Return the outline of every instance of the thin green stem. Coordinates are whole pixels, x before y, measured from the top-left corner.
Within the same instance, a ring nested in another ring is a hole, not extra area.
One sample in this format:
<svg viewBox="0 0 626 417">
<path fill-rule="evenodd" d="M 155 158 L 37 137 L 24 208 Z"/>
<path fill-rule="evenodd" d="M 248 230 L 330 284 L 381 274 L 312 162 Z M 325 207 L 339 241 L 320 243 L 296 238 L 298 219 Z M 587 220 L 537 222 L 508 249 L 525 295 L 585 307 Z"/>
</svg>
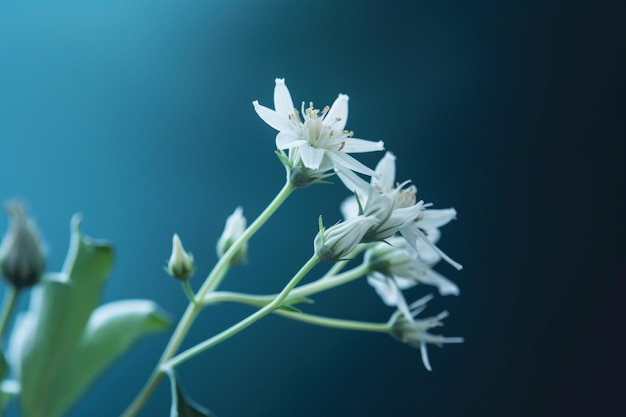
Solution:
<svg viewBox="0 0 626 417">
<path fill-rule="evenodd" d="M 317 255 L 313 255 L 294 276 L 282 290 L 270 303 L 246 318 L 227 329 L 208 339 L 179 354 L 161 365 L 161 370 L 171 369 L 194 357 L 204 351 L 224 341 L 248 327 L 260 319 L 271 313 L 280 306 L 292 290 L 320 260 Z"/>
<path fill-rule="evenodd" d="M 308 284 L 296 288 L 291 294 L 292 297 L 305 297 L 311 295 L 342 285 L 366 275 L 370 272 L 370 268 L 368 264 L 364 263 L 356 267 L 341 274 L 333 276 L 326 276 Z"/>
<path fill-rule="evenodd" d="M 190 302 L 194 304 L 198 304 L 198 302 L 192 289 L 191 288 L 188 280 L 183 280 L 181 283 L 186 296 Z"/>
<path fill-rule="evenodd" d="M 14 310 L 20 291 L 16 289 L 13 285 L 9 285 L 6 290 L 4 299 L 3 303 L 2 312 L 0 318 L 0 340 L 4 333 L 6 326 Z"/>
<path fill-rule="evenodd" d="M 368 274 L 370 271 L 368 264 L 361 264 L 361 265 L 336 276 L 325 276 L 311 283 L 296 288 L 287 296 L 287 301 L 298 298 L 303 298 L 347 283 Z M 202 299 L 202 305 L 205 306 L 222 302 L 239 302 L 260 307 L 265 306 L 274 299 L 277 295 L 255 295 L 227 292 L 214 292 L 209 294 Z"/>
<path fill-rule="evenodd" d="M 352 330 L 356 330 L 387 333 L 390 329 L 389 323 L 375 323 L 331 318 L 303 313 L 291 312 L 279 309 L 275 309 L 273 313 L 295 320 L 300 321 L 319 326 Z M 210 304 L 215 304 L 223 302 L 232 302 L 250 305 L 256 307 L 264 307 L 267 303 L 263 297 L 255 296 L 230 292 L 217 292 L 209 295 L 205 300 Z"/>
<path fill-rule="evenodd" d="M 352 330 L 387 333 L 390 331 L 390 327 L 389 323 L 378 323 L 357 321 L 340 319 L 326 317 L 308 314 L 304 313 L 290 312 L 282 310 L 276 310 L 275 313 L 291 319 L 300 321 L 315 325 L 334 328 Z"/>
<path fill-rule="evenodd" d="M 295 189 L 295 188 L 288 180 L 279 192 L 268 206 L 230 247 L 218 261 L 194 297 L 195 300 L 201 300 L 210 292 L 218 287 L 229 269 L 231 260 L 239 250 L 275 212 Z M 143 388 L 122 415 L 124 417 L 131 417 L 136 416 L 163 377 L 161 365 L 172 358 L 181 345 L 193 322 L 202 308 L 204 304 L 190 302 L 172 335 L 158 363 Z"/>
</svg>

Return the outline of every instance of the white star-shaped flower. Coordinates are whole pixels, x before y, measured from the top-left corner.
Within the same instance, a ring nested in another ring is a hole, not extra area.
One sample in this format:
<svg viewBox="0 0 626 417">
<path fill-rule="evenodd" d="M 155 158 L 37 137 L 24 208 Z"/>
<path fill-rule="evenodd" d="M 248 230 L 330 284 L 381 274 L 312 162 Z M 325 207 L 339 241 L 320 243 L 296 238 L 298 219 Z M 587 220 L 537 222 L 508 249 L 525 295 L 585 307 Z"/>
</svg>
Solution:
<svg viewBox="0 0 626 417">
<path fill-rule="evenodd" d="M 279 131 L 276 137 L 276 145 L 279 150 L 294 150 L 305 168 L 316 171 L 330 166 L 340 173 L 349 170 L 370 176 L 375 175 L 374 171 L 352 157 L 349 153 L 361 153 L 384 150 L 384 145 L 382 141 L 377 142 L 353 138 L 353 133 L 344 129 L 348 115 L 348 95 L 340 94 L 331 107 L 324 108 L 321 112 L 313 107 L 312 102 L 306 109 L 303 101 L 301 108 L 301 114 L 294 107 L 291 96 L 283 79 L 277 78 L 274 93 L 274 110 L 261 105 L 255 100 L 253 104 L 256 112 L 267 124 Z"/>
</svg>

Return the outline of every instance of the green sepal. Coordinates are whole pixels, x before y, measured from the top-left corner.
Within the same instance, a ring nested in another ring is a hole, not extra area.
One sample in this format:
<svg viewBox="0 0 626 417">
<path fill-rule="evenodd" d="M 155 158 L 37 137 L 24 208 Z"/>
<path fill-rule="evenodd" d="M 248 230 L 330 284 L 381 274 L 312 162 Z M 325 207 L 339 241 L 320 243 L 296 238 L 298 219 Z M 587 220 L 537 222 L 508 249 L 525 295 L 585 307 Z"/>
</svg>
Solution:
<svg viewBox="0 0 626 417">
<path fill-rule="evenodd" d="M 165 371 L 169 378 L 171 383 L 171 387 L 172 403 L 170 413 L 170 417 L 215 417 L 215 415 L 207 409 L 194 401 L 187 396 L 182 388 L 174 371 L 170 369 Z"/>
<path fill-rule="evenodd" d="M 291 162 L 287 156 L 283 151 L 276 150 L 275 153 L 276 155 L 284 166 L 288 169 L 291 170 Z"/>
<path fill-rule="evenodd" d="M 280 305 L 277 309 L 293 313 L 302 313 L 302 311 L 290 305 L 284 304 Z"/>
<path fill-rule="evenodd" d="M 308 297 L 302 296 L 288 296 L 286 302 L 286 304 L 292 305 L 299 304 L 314 304 L 315 302 L 314 300 Z"/>
</svg>

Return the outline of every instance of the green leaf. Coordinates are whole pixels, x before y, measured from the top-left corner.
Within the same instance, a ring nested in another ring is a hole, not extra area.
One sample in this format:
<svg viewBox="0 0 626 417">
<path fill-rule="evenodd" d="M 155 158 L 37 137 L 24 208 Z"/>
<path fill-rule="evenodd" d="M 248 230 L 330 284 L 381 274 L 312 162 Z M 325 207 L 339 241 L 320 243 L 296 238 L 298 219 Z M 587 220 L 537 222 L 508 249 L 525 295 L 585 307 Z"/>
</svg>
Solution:
<svg viewBox="0 0 626 417">
<path fill-rule="evenodd" d="M 3 380 L 6 375 L 8 371 L 8 364 L 5 358 L 4 354 L 0 349 L 0 417 L 4 416 L 4 411 L 5 409 L 13 398 L 19 392 L 19 388 L 17 382 L 12 380 Z"/>
<path fill-rule="evenodd" d="M 124 308 L 102 307 L 94 312 L 100 301 L 102 289 L 113 266 L 113 249 L 109 244 L 93 241 L 80 233 L 80 216 L 72 218 L 70 248 L 61 273 L 47 275 L 32 289 L 29 309 L 17 317 L 9 345 L 8 358 L 11 366 L 19 376 L 21 409 L 23 417 L 60 417 L 84 391 L 93 380 L 114 360 L 122 354 L 140 337 L 155 330 L 162 319 L 158 314 L 137 308 L 137 304 L 125 304 Z M 128 319 L 128 327 L 120 323 Z M 125 329 L 129 333 L 124 335 L 121 329 Z"/>
<path fill-rule="evenodd" d="M 190 399 L 184 392 L 173 370 L 169 369 L 166 373 L 170 379 L 171 385 L 172 404 L 170 412 L 170 417 L 216 417 L 209 410 Z"/>
<path fill-rule="evenodd" d="M 61 414 L 70 407 L 99 375 L 124 354 L 142 337 L 149 334 L 167 329 L 170 323 L 169 317 L 154 302 L 147 300 L 124 300 L 109 303 L 101 306 L 94 311 L 87 325 L 80 343 L 72 357 L 58 377 L 58 381 L 64 381 L 63 390 L 59 391 L 54 400 L 52 411 L 58 409 Z"/>
</svg>

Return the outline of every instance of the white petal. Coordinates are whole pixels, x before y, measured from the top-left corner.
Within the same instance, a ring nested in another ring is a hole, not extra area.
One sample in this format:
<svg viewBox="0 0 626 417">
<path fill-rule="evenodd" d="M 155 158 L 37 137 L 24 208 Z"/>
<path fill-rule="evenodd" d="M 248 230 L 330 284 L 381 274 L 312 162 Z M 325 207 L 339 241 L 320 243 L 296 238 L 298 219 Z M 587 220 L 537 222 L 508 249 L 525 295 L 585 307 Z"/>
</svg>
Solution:
<svg viewBox="0 0 626 417">
<path fill-rule="evenodd" d="M 255 100 L 253 103 L 255 110 L 261 119 L 273 128 L 279 131 L 291 130 L 292 126 L 288 118 L 279 114 L 273 110 L 261 105 Z"/>
<path fill-rule="evenodd" d="M 368 194 L 371 187 L 370 184 L 354 173 L 353 171 L 342 166 L 336 166 L 335 171 L 338 176 L 347 188 L 352 192 L 358 194 L 361 200 L 362 204 L 366 204 L 366 197 Z"/>
<path fill-rule="evenodd" d="M 327 150 L 323 149 L 315 148 L 307 144 L 306 144 L 299 147 L 301 157 L 304 164 L 307 168 L 314 169 L 318 169 L 320 165 L 326 151 Z"/>
<path fill-rule="evenodd" d="M 376 292 L 380 297 L 385 304 L 392 307 L 396 307 L 398 303 L 398 292 L 393 283 L 381 274 L 377 273 L 371 274 L 373 275 L 368 275 L 367 280 L 368 284 L 374 288 Z"/>
<path fill-rule="evenodd" d="M 382 192 L 390 192 L 394 189 L 395 185 L 396 169 L 395 163 L 396 157 L 390 152 L 386 152 L 384 157 L 380 160 L 375 169 L 375 171 L 379 178 L 372 178 L 372 185 L 379 186 Z"/>
<path fill-rule="evenodd" d="M 276 112 L 282 116 L 287 117 L 294 112 L 294 106 L 289 92 L 285 83 L 284 79 L 277 78 L 274 83 L 276 83 L 274 91 L 274 103 Z"/>
<path fill-rule="evenodd" d="M 361 153 L 379 151 L 384 150 L 384 141 L 373 141 L 361 139 L 353 138 L 348 138 L 344 140 L 345 144 L 342 149 L 343 152 L 350 153 Z"/>
<path fill-rule="evenodd" d="M 347 198 L 341 203 L 340 208 L 342 214 L 344 219 L 347 220 L 354 218 L 358 215 L 358 204 L 356 198 L 353 196 Z"/>
<path fill-rule="evenodd" d="M 333 161 L 336 167 L 338 166 L 342 166 L 356 172 L 371 176 L 375 176 L 376 174 L 374 171 L 352 157 L 345 153 L 336 151 L 329 151 L 329 156 Z"/>
<path fill-rule="evenodd" d="M 345 127 L 348 115 L 348 103 L 349 97 L 344 94 L 339 94 L 338 98 L 335 101 L 326 115 L 323 121 L 325 125 L 332 126 L 333 129 L 340 131 L 342 131 Z"/>
<path fill-rule="evenodd" d="M 461 264 L 453 260 L 440 249 L 431 242 L 416 226 L 410 229 L 413 229 L 417 235 L 422 241 L 426 243 L 443 259 L 458 270 L 460 270 L 463 268 Z M 404 234 L 402 230 L 401 233 Z"/>
<path fill-rule="evenodd" d="M 464 343 L 464 338 L 462 337 L 444 337 L 441 341 L 441 343 Z"/>
<path fill-rule="evenodd" d="M 447 295 L 459 295 L 460 291 L 458 286 L 448 279 L 440 274 L 434 271 L 429 269 L 424 275 L 420 275 L 419 281 L 425 284 L 436 286 L 442 296 Z"/>
<path fill-rule="evenodd" d="M 432 371 L 428 356 L 426 343 L 425 342 L 421 342 L 420 346 L 421 358 L 423 363 L 425 367 L 428 371 Z"/>
<path fill-rule="evenodd" d="M 453 207 L 448 209 L 428 209 L 423 211 L 422 215 L 419 220 L 419 227 L 423 229 L 438 228 L 448 223 L 452 220 L 456 218 L 456 211 Z"/>
<path fill-rule="evenodd" d="M 412 320 L 412 316 L 405 299 L 401 291 L 398 287 L 394 279 L 387 278 L 378 273 L 375 276 L 371 275 L 366 278 L 368 282 L 376 291 L 386 305 L 398 308 L 408 320 Z"/>
<path fill-rule="evenodd" d="M 403 290 L 408 289 L 413 287 L 418 284 L 415 280 L 396 276 L 397 277 L 394 277 L 396 283 L 399 289 Z"/>
<path fill-rule="evenodd" d="M 299 138 L 294 132 L 290 131 L 280 131 L 276 137 L 276 147 L 279 149 L 288 149 L 301 146 L 307 143 L 305 140 Z"/>
</svg>

